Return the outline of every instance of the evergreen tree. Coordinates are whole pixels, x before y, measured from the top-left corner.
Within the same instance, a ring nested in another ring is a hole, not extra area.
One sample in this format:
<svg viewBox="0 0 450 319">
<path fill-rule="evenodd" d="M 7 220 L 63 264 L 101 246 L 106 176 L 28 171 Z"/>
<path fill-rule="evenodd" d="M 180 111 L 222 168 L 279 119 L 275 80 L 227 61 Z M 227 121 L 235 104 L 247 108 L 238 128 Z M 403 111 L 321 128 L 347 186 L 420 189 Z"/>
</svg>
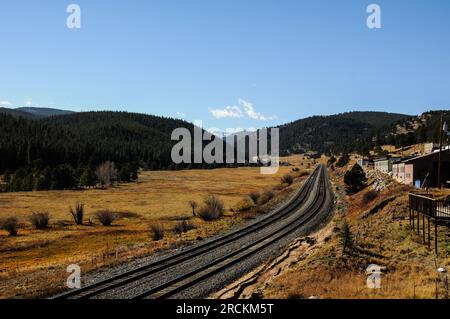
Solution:
<svg viewBox="0 0 450 319">
<path fill-rule="evenodd" d="M 84 169 L 83 172 L 80 177 L 80 186 L 88 187 L 92 187 L 96 185 L 97 181 L 97 177 L 93 169 L 89 167 L 88 167 Z"/>
<path fill-rule="evenodd" d="M 344 182 L 346 185 L 346 192 L 349 194 L 354 194 L 364 188 L 367 182 L 367 179 L 365 173 L 359 164 L 355 164 L 350 170 L 345 173 L 344 178 Z"/>
</svg>

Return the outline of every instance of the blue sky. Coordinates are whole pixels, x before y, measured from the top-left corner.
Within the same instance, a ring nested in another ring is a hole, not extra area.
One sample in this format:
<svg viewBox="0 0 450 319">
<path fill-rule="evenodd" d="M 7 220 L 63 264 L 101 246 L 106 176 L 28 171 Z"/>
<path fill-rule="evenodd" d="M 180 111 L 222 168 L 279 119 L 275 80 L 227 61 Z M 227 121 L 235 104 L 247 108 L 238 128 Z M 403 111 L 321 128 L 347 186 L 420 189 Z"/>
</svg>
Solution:
<svg viewBox="0 0 450 319">
<path fill-rule="evenodd" d="M 260 127 L 283 123 L 315 114 L 330 114 L 354 110 L 375 110 L 415 114 L 431 109 L 450 107 L 450 0 L 373 1 L 345 0 L 322 1 L 278 0 L 151 0 L 133 1 L 72 0 L 10 1 L 0 0 L 0 104 L 12 108 L 26 105 L 55 107 L 76 110 L 122 110 L 184 118 L 189 121 L 203 120 L 205 127 Z M 66 6 L 75 2 L 81 6 L 81 30 L 71 30 L 66 27 Z M 368 30 L 366 8 L 372 2 L 381 6 L 382 29 Z"/>
</svg>

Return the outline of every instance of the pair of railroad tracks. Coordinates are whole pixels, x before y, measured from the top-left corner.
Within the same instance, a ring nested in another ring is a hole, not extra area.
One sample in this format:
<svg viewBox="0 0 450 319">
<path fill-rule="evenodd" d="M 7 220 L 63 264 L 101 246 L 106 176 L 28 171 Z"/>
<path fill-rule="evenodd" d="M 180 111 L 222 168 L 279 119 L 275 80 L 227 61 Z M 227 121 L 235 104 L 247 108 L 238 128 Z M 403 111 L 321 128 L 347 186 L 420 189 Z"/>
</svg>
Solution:
<svg viewBox="0 0 450 319">
<path fill-rule="evenodd" d="M 292 222 L 281 227 L 275 227 L 273 231 L 263 237 L 249 243 L 218 259 L 192 270 L 187 271 L 181 275 L 133 297 L 134 298 L 167 298 L 232 266 L 258 252 L 297 229 L 313 217 L 323 204 L 326 190 L 326 178 L 324 169 L 321 165 L 311 175 L 290 201 L 265 218 L 243 228 L 211 241 L 185 250 L 181 252 L 163 259 L 96 283 L 58 296 L 55 298 L 92 298 L 113 290 L 126 288 L 130 284 L 136 283 L 182 262 L 187 261 L 237 240 L 245 236 L 267 227 L 283 218 L 291 215 L 306 203 L 311 192 L 315 190 L 315 196 L 312 202 L 308 204 L 304 213 L 299 216 Z M 319 187 L 318 191 L 313 188 L 317 183 Z"/>
</svg>

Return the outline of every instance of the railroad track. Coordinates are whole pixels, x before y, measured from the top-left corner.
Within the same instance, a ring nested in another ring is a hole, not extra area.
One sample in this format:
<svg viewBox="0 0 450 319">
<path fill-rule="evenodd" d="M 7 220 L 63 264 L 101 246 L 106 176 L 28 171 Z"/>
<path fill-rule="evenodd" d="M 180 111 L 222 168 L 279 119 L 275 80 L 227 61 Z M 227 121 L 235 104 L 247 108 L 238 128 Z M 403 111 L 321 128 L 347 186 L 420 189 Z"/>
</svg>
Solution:
<svg viewBox="0 0 450 319">
<path fill-rule="evenodd" d="M 315 185 L 319 184 L 319 190 L 315 192 L 314 200 L 306 207 L 305 212 L 298 217 L 292 222 L 282 227 L 274 227 L 273 231 L 261 238 L 246 245 L 220 258 L 198 268 L 187 272 L 142 293 L 133 296 L 133 298 L 167 298 L 182 290 L 215 274 L 263 249 L 284 236 L 292 232 L 313 217 L 321 204 L 320 198 L 324 196 L 327 181 L 323 167 L 318 167 L 311 175 L 290 201 L 265 218 L 245 227 L 206 243 L 185 250 L 179 253 L 149 264 L 82 288 L 60 295 L 54 298 L 92 298 L 115 289 L 126 289 L 127 285 L 133 284 L 150 277 L 159 272 L 183 262 L 187 261 L 231 243 L 259 230 L 267 228 L 281 219 L 291 215 L 306 203 Z"/>
</svg>

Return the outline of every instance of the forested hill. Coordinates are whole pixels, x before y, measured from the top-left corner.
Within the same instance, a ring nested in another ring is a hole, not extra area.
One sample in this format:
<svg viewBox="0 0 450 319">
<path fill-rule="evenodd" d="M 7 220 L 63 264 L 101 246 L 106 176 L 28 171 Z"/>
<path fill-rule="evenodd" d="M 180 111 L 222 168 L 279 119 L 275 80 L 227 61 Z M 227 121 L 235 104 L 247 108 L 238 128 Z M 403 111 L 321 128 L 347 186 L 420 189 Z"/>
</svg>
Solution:
<svg viewBox="0 0 450 319">
<path fill-rule="evenodd" d="M 172 130 L 179 127 L 193 128 L 192 124 L 179 120 L 154 116 L 121 112 L 87 112 L 51 117 L 38 120 L 29 120 L 0 114 L 0 151 L 2 155 L 0 159 L 0 171 L 29 166 L 68 164 L 74 167 L 89 165 L 95 166 L 104 161 L 108 160 L 120 163 L 136 162 L 145 167 L 152 168 L 168 168 L 171 164 L 170 153 L 173 143 L 170 138 Z"/>
<path fill-rule="evenodd" d="M 390 131 L 395 124 L 401 123 L 412 116 L 408 115 L 382 112 L 349 112 L 340 114 L 327 116 L 315 116 L 299 120 L 280 126 L 280 147 L 282 154 L 293 153 L 300 152 L 304 150 L 313 150 L 321 152 L 331 152 L 335 153 L 348 152 L 354 150 L 364 153 L 368 151 L 372 144 L 373 137 L 381 135 Z"/>
<path fill-rule="evenodd" d="M 180 127 L 188 128 L 192 133 L 193 125 L 181 120 L 147 115 L 122 112 L 85 112 L 33 120 L 0 113 L 0 175 L 5 174 L 12 179 L 10 190 L 54 189 L 71 188 L 81 185 L 82 175 L 92 176 L 99 165 L 106 161 L 114 162 L 119 172 L 123 168 L 129 171 L 135 171 L 139 167 L 150 169 L 169 169 L 174 168 L 171 158 L 171 150 L 176 141 L 171 141 L 171 134 L 174 129 Z"/>
</svg>

